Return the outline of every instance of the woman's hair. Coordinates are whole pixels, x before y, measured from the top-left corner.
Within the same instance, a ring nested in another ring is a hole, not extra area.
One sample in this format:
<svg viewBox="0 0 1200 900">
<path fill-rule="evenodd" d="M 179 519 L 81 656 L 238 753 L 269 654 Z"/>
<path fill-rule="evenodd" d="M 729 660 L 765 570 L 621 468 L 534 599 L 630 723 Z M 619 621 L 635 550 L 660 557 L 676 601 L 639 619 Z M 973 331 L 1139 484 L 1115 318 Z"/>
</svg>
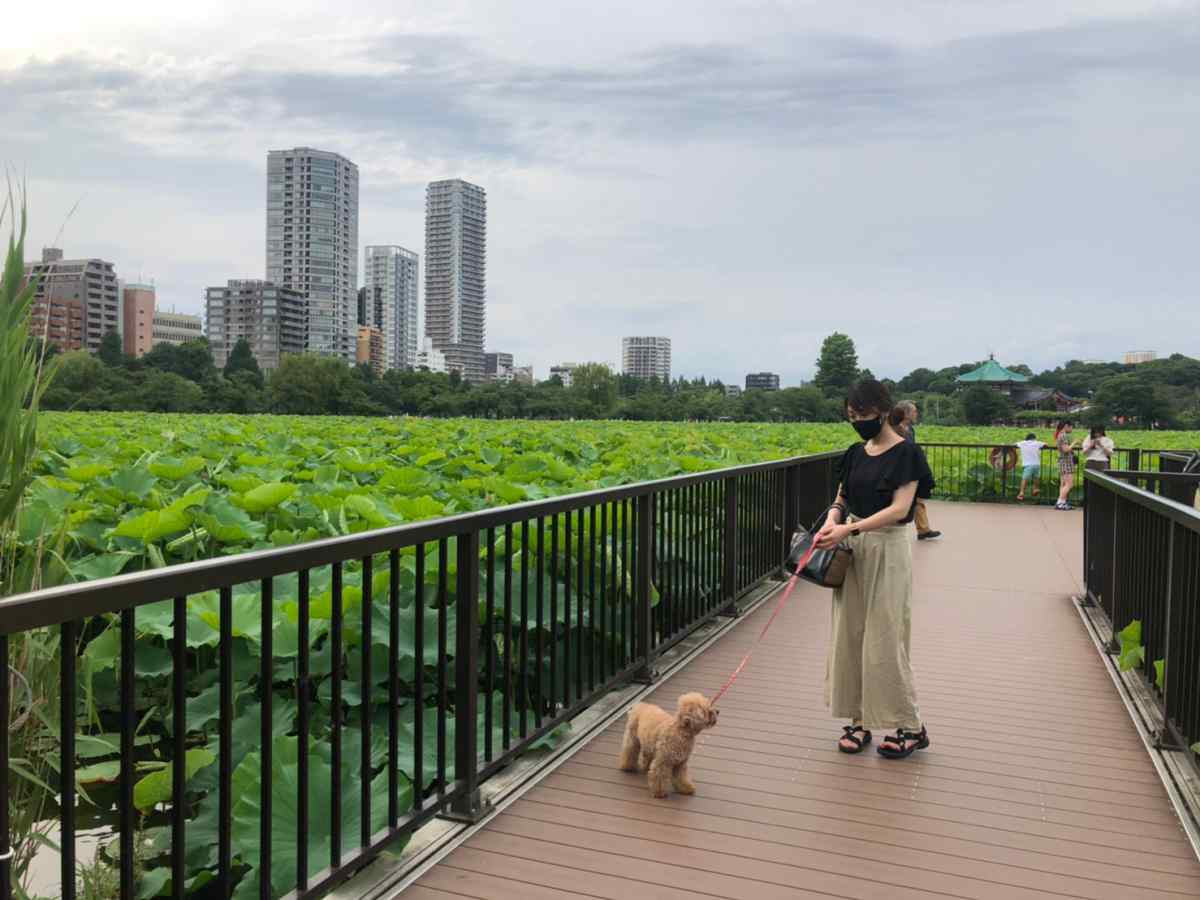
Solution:
<svg viewBox="0 0 1200 900">
<path fill-rule="evenodd" d="M 877 380 L 865 379 L 854 384 L 848 392 L 846 399 L 847 410 L 862 414 L 874 413 L 884 418 L 894 428 L 904 421 L 907 412 L 900 405 L 893 407 L 889 389 Z"/>
<path fill-rule="evenodd" d="M 1036 434 L 1033 432 L 1031 432 L 1026 435 L 1026 440 L 1036 440 Z"/>
<path fill-rule="evenodd" d="M 903 413 L 907 417 L 911 417 L 916 411 L 916 404 L 910 400 L 902 400 L 897 403 L 895 408 Z"/>
<path fill-rule="evenodd" d="M 1066 428 L 1070 427 L 1070 422 L 1066 420 L 1060 420 L 1056 429 L 1054 437 L 1056 441 Z"/>
<path fill-rule="evenodd" d="M 1106 435 L 1105 427 L 1102 425 L 1094 425 L 1090 430 L 1090 438 L 1095 439 Z"/>
</svg>

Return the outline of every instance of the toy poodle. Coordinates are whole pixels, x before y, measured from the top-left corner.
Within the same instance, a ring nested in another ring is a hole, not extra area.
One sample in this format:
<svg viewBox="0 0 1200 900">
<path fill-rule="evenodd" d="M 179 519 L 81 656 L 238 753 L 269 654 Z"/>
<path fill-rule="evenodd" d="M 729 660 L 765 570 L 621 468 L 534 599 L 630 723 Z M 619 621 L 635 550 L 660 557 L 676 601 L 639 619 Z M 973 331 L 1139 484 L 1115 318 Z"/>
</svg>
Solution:
<svg viewBox="0 0 1200 900">
<path fill-rule="evenodd" d="M 647 769 L 648 782 L 653 798 L 666 798 L 671 787 L 680 794 L 690 795 L 695 793 L 695 787 L 689 779 L 687 766 L 697 734 L 716 725 L 719 711 L 700 693 L 689 693 L 679 697 L 677 713 L 673 716 L 654 704 L 638 703 L 629 712 L 619 763 L 621 771 L 631 772 Z"/>
</svg>

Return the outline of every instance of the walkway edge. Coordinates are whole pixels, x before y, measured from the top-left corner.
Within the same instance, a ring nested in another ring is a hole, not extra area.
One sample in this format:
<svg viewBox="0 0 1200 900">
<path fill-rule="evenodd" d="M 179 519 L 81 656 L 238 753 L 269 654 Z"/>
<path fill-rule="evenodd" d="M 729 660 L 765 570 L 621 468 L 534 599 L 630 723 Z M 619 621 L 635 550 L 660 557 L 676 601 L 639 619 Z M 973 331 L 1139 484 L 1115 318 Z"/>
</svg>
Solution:
<svg viewBox="0 0 1200 900">
<path fill-rule="evenodd" d="M 437 820 L 426 826 L 432 833 L 417 846 L 421 831 L 399 856 L 384 854 L 330 894 L 326 900 L 394 900 L 421 877 L 589 744 L 594 737 L 617 721 L 636 703 L 653 692 L 708 648 L 744 623 L 752 613 L 772 598 L 785 586 L 785 582 L 768 581 L 741 606 L 737 617 L 714 620 L 716 626 L 701 630 L 656 661 L 659 677 L 652 684 L 628 686 L 603 698 L 571 722 L 572 734 L 567 744 L 549 756 L 527 760 L 528 765 L 522 768 L 520 759 L 512 765 L 508 779 L 503 772 L 490 779 L 496 786 L 484 795 L 491 805 L 488 812 L 478 823 L 463 825 Z M 581 719 L 586 721 L 579 730 L 575 730 Z"/>
<path fill-rule="evenodd" d="M 1071 601 L 1097 651 L 1158 774 L 1181 826 L 1196 856 L 1200 861 L 1200 782 L 1187 755 L 1191 752 L 1168 749 L 1159 745 L 1156 734 L 1162 723 L 1162 717 L 1147 688 L 1132 674 L 1120 672 L 1107 648 L 1101 626 L 1108 627 L 1100 609 L 1078 596 L 1072 596 Z"/>
</svg>

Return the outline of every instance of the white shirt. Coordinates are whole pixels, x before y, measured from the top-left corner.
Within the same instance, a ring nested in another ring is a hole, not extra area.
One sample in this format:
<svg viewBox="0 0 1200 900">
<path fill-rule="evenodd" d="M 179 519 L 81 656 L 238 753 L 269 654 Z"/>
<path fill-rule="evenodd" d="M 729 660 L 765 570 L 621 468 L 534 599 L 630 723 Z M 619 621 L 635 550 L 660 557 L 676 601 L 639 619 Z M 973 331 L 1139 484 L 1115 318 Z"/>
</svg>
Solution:
<svg viewBox="0 0 1200 900">
<path fill-rule="evenodd" d="M 1034 440 L 1027 440 L 1016 443 L 1016 446 L 1021 450 L 1022 466 L 1040 466 L 1040 450 L 1046 446 L 1043 442 Z"/>
<path fill-rule="evenodd" d="M 1115 446 L 1112 440 L 1105 435 L 1096 439 L 1086 438 L 1082 445 L 1085 461 L 1099 461 L 1104 462 L 1109 460 Z"/>
</svg>

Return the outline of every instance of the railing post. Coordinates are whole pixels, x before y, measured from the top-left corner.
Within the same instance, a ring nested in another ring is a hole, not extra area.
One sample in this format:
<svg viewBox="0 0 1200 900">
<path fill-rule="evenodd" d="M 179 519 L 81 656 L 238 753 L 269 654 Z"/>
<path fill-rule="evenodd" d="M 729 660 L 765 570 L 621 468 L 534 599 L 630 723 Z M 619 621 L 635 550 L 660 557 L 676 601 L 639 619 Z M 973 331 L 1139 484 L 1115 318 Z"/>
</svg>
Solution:
<svg viewBox="0 0 1200 900">
<path fill-rule="evenodd" d="M 452 803 L 445 817 L 456 821 L 472 823 L 479 821 L 488 810 L 481 800 L 478 784 L 477 734 L 478 728 L 478 692 L 477 673 L 479 629 L 478 617 L 480 540 L 478 531 L 457 535 L 456 616 L 457 629 L 455 651 L 455 779 L 462 792 Z"/>
<path fill-rule="evenodd" d="M 786 561 L 792 536 L 799 524 L 798 519 L 799 487 L 799 464 L 786 467 L 785 472 L 784 505 L 782 521 L 781 562 Z"/>
<path fill-rule="evenodd" d="M 1083 573 L 1084 591 L 1080 602 L 1080 606 L 1089 607 L 1095 605 L 1092 598 L 1092 586 L 1093 582 L 1091 572 L 1093 561 L 1089 553 L 1089 536 L 1096 514 L 1092 504 L 1087 497 L 1095 490 L 1084 472 L 1083 478 L 1084 505 L 1083 514 L 1084 523 L 1083 532 Z"/>
<path fill-rule="evenodd" d="M 724 514 L 722 587 L 725 603 L 722 614 L 737 616 L 736 595 L 736 573 L 738 546 L 738 501 L 737 476 L 729 476 L 723 479 L 725 510 Z"/>
<path fill-rule="evenodd" d="M 657 674 L 653 667 L 653 612 L 651 603 L 654 514 L 654 494 L 646 493 L 637 498 L 635 517 L 636 541 L 635 600 L 637 621 L 635 654 L 641 664 L 633 677 L 635 681 L 647 684 L 654 683 Z"/>
<path fill-rule="evenodd" d="M 1161 699 L 1163 714 L 1163 728 L 1156 736 L 1156 746 L 1163 749 L 1182 750 L 1183 746 L 1175 746 L 1170 739 L 1170 708 L 1168 704 L 1168 682 L 1167 678 L 1171 657 L 1170 653 L 1172 628 L 1172 598 L 1174 577 L 1175 543 L 1176 526 L 1174 520 L 1168 520 L 1167 546 L 1168 545 L 1166 570 L 1167 574 L 1164 603 L 1163 656 L 1163 675 L 1161 691 Z M 1153 660 L 1151 666 L 1153 670 Z"/>
<path fill-rule="evenodd" d="M 1140 448 L 1135 448 L 1130 450 L 1129 461 L 1129 469 L 1132 471 L 1140 471 L 1141 457 L 1141 452 Z"/>
</svg>

